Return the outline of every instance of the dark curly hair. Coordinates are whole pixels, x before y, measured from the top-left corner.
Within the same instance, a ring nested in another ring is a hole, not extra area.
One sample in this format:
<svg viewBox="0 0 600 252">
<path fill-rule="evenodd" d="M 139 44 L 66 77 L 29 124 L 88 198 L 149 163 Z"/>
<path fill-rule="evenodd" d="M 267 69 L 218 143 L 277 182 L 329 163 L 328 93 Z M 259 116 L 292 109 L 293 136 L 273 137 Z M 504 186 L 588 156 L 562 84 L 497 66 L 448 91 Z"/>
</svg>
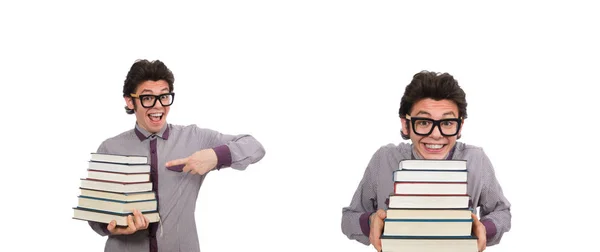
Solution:
<svg viewBox="0 0 600 252">
<path fill-rule="evenodd" d="M 405 88 L 405 92 L 401 100 L 399 112 L 400 118 L 405 118 L 406 114 L 409 114 L 414 104 L 424 98 L 430 98 L 436 100 L 448 99 L 454 102 L 458 106 L 459 116 L 466 120 L 467 116 L 467 108 L 466 95 L 453 76 L 447 73 L 437 73 L 424 70 L 414 75 L 412 80 L 409 85 Z M 406 140 L 410 139 L 409 136 L 401 132 L 402 138 Z M 408 122 L 407 120 L 405 127 L 409 128 Z"/>
<path fill-rule="evenodd" d="M 151 61 L 143 59 L 137 59 L 131 67 L 128 73 L 124 82 L 123 89 L 123 97 L 131 97 L 130 94 L 135 93 L 137 88 L 142 82 L 150 80 L 153 81 L 163 80 L 167 82 L 169 87 L 170 92 L 173 92 L 174 75 L 162 61 L 158 60 Z M 125 105 L 126 114 L 133 114 L 134 110 L 130 109 Z"/>
</svg>

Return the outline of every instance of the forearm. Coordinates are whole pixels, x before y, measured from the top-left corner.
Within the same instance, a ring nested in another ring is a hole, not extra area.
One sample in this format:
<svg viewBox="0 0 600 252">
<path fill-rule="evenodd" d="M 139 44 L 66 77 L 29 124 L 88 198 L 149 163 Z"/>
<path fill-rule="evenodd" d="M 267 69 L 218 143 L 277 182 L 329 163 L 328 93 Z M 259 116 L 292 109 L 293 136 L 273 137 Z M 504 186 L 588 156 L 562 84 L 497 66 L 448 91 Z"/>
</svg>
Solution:
<svg viewBox="0 0 600 252">
<path fill-rule="evenodd" d="M 217 164 L 216 169 L 228 167 L 239 170 L 243 170 L 251 164 L 254 164 L 263 158 L 265 154 L 265 150 L 261 143 L 252 136 L 247 134 L 245 135 L 240 135 L 228 137 L 224 137 L 224 140 L 219 142 L 219 144 L 213 148 L 217 156 Z"/>
</svg>

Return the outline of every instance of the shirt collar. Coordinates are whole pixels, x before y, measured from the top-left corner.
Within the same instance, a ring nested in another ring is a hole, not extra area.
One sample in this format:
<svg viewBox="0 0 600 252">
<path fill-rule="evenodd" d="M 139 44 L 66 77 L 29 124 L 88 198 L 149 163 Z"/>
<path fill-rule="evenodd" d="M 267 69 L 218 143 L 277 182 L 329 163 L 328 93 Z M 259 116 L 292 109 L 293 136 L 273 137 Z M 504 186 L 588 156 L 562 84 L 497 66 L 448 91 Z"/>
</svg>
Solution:
<svg viewBox="0 0 600 252">
<path fill-rule="evenodd" d="M 148 138 L 153 135 L 155 135 L 164 139 L 165 140 L 167 140 L 169 135 L 169 126 L 166 122 L 159 132 L 155 134 L 153 134 L 140 127 L 138 123 L 136 122 L 134 130 L 135 134 L 136 134 L 140 141 L 142 141 Z"/>
<path fill-rule="evenodd" d="M 415 150 L 414 145 L 411 144 L 412 149 L 411 158 L 414 159 L 423 159 L 423 157 Z M 454 152 L 457 144 L 455 143 L 451 150 L 449 152 L 445 159 L 447 160 L 451 160 L 453 157 Z"/>
</svg>

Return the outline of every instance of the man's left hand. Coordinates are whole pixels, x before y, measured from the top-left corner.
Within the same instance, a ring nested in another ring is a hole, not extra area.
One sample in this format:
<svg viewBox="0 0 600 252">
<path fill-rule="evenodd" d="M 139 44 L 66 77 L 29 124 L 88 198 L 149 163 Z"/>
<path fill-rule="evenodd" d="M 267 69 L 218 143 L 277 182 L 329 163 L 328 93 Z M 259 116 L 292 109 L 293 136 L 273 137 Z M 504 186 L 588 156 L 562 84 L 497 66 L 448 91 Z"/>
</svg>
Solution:
<svg viewBox="0 0 600 252">
<path fill-rule="evenodd" d="M 174 166 L 179 165 L 184 165 L 182 172 L 189 172 L 192 174 L 198 174 L 203 175 L 207 173 L 211 170 L 216 167 L 218 161 L 216 153 L 213 149 L 204 149 L 193 153 L 190 157 L 170 161 L 166 163 L 166 167 Z"/>
<path fill-rule="evenodd" d="M 478 242 L 478 250 L 479 252 L 483 252 L 485 250 L 487 241 L 486 234 L 486 229 L 484 225 L 482 224 L 474 213 L 471 213 L 473 221 L 472 230 L 473 234 L 478 238 L 477 244 Z"/>
</svg>

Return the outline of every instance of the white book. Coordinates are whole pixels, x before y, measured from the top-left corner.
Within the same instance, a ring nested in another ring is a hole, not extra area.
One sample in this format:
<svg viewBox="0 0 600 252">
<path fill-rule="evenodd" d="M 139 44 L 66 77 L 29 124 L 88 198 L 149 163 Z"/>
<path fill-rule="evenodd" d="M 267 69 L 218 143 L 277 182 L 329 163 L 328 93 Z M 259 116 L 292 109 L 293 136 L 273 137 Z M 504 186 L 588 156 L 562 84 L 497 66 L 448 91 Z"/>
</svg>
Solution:
<svg viewBox="0 0 600 252">
<path fill-rule="evenodd" d="M 91 153 L 91 161 L 102 162 L 116 163 L 127 164 L 147 164 L 148 160 L 147 156 L 135 155 L 120 155 L 116 154 L 96 153 Z"/>
<path fill-rule="evenodd" d="M 467 170 L 466 160 L 443 160 L 421 159 L 406 159 L 408 160 L 403 160 L 399 162 L 398 170 L 402 170 L 461 170 Z"/>
</svg>

